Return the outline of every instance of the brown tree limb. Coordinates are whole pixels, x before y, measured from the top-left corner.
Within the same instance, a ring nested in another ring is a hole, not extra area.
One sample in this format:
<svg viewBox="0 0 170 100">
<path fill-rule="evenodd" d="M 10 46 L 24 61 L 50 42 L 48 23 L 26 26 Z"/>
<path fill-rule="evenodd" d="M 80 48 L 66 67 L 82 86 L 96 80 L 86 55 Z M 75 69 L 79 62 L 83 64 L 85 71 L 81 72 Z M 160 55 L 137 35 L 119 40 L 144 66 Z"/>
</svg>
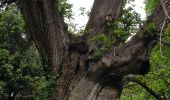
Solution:
<svg viewBox="0 0 170 100">
<path fill-rule="evenodd" d="M 57 74 L 56 73 L 63 58 L 63 57 L 67 55 L 67 52 L 69 40 L 67 32 L 64 27 L 64 22 L 62 17 L 57 7 L 58 3 L 58 1 L 56 0 L 18 0 L 18 3 L 23 14 L 28 28 L 32 37 L 33 37 L 35 43 L 41 55 L 43 55 L 44 58 L 48 60 L 52 69 L 53 74 Z"/>
<path fill-rule="evenodd" d="M 92 10 L 91 11 L 89 20 L 87 24 L 86 29 L 89 30 L 87 34 L 92 35 L 96 35 L 102 32 L 104 32 L 104 28 L 106 28 L 103 26 L 106 26 L 106 18 L 108 15 L 114 18 L 113 19 L 113 20 L 119 16 L 121 8 L 121 5 L 122 1 L 120 0 L 95 0 L 93 6 Z"/>
<path fill-rule="evenodd" d="M 101 33 L 108 34 L 111 30 L 107 28 L 107 16 L 109 15 L 113 21 L 120 15 L 122 0 L 95 0 L 91 11 L 89 20 L 86 26 L 86 32 L 84 38 L 85 36 L 85 41 L 87 41 L 89 45 L 89 51 L 91 51 L 94 47 L 95 49 L 95 44 L 91 42 L 91 40 L 92 36 L 93 36 L 97 35 Z"/>
<path fill-rule="evenodd" d="M 165 16 L 162 8 L 159 4 L 154 12 L 148 19 L 144 24 L 144 26 L 140 29 L 136 35 L 132 37 L 132 38 L 128 43 L 123 46 L 119 46 L 115 47 L 102 56 L 99 60 L 94 62 L 90 62 L 89 72 L 94 74 L 91 74 L 89 75 L 92 76 L 94 75 L 94 78 L 98 77 L 96 76 L 101 76 L 100 77 L 98 80 L 102 81 L 101 80 L 102 75 L 98 75 L 99 73 L 97 72 L 100 72 L 102 74 L 106 74 L 104 75 L 105 77 L 107 72 L 108 75 L 116 76 L 115 77 L 119 76 L 120 77 L 129 74 L 138 74 L 140 73 L 139 69 L 140 70 L 142 64 L 147 61 L 148 62 L 151 50 L 157 42 L 159 39 L 158 37 L 161 30 L 161 27 L 163 23 Z M 142 38 L 141 35 L 145 30 L 151 22 L 156 24 L 157 26 L 156 30 L 152 33 L 148 33 L 148 36 Z M 169 21 L 165 21 L 165 22 L 164 26 L 166 27 L 169 23 Z M 170 6 L 169 6 L 165 9 L 170 12 Z M 170 1 L 168 1 L 167 0 L 166 5 L 170 4 Z M 102 73 L 103 70 L 105 73 Z"/>
</svg>

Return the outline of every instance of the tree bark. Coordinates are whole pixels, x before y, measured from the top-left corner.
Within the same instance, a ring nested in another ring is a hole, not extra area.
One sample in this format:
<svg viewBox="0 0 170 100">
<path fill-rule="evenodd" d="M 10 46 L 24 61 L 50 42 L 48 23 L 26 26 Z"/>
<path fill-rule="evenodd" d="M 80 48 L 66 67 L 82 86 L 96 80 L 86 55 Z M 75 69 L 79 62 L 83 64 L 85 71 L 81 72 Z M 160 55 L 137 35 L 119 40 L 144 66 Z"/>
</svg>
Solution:
<svg viewBox="0 0 170 100">
<path fill-rule="evenodd" d="M 98 59 L 89 59 L 90 53 L 93 48 L 95 48 L 94 44 L 92 44 L 90 40 L 91 36 L 97 35 L 101 32 L 110 31 L 106 29 L 105 23 L 107 14 L 114 16 L 114 19 L 120 15 L 122 0 L 95 0 L 86 29 L 86 34 L 79 39 L 78 44 L 75 40 L 77 47 L 87 47 L 89 49 L 87 51 L 81 52 L 77 49 L 72 49 L 76 45 L 69 44 L 69 38 L 67 32 L 64 27 L 64 21 L 57 8 L 58 1 L 54 0 L 17 0 L 23 13 L 26 22 L 32 36 L 40 53 L 42 54 L 44 58 L 48 59 L 54 75 L 56 75 L 57 70 L 62 67 L 60 78 L 56 82 L 55 94 L 53 96 L 53 100 L 119 100 L 121 94 L 122 86 L 122 77 L 128 74 L 146 74 L 149 70 L 149 58 L 151 50 L 155 44 L 158 39 L 158 34 L 163 21 L 165 17 L 161 5 L 158 6 L 153 14 L 148 19 L 143 26 L 135 36 L 126 44 L 122 46 L 118 46 L 114 47 L 100 58 Z M 141 35 L 150 22 L 153 22 L 159 26 L 154 32 L 146 37 L 141 37 Z M 166 0 L 165 6 L 169 14 L 170 12 L 170 1 Z M 170 22 L 167 20 L 165 26 Z"/>
<path fill-rule="evenodd" d="M 24 17 L 30 31 L 31 36 L 32 36 L 37 47 L 40 53 L 44 58 L 48 60 L 52 69 L 54 75 L 57 71 L 62 60 L 67 54 L 67 52 L 69 40 L 67 32 L 67 30 L 65 30 L 64 23 L 63 19 L 59 12 L 57 8 L 58 7 L 57 4 L 58 4 L 56 0 L 49 0 L 51 1 L 45 0 L 18 0 L 19 5 L 22 12 L 25 17 Z"/>
</svg>

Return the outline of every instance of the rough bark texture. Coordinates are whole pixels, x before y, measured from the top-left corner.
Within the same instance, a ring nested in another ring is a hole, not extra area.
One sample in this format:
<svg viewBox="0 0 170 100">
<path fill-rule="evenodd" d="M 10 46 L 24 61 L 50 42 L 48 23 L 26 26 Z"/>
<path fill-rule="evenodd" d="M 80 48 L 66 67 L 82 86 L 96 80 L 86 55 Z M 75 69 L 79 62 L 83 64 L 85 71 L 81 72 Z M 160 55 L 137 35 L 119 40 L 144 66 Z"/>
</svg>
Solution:
<svg viewBox="0 0 170 100">
<path fill-rule="evenodd" d="M 146 74 L 149 70 L 149 58 L 151 50 L 156 42 L 158 37 L 157 36 L 160 30 L 163 21 L 165 17 L 162 7 L 159 5 L 153 14 L 153 15 L 148 18 L 149 21 L 146 21 L 144 25 L 139 31 L 126 45 L 113 47 L 110 51 L 105 54 L 99 59 L 89 59 L 91 49 L 95 47 L 94 45 L 91 45 L 90 38 L 92 35 L 96 35 L 107 30 L 105 26 L 105 17 L 109 14 L 115 17 L 115 18 L 119 16 L 121 7 L 121 0 L 95 0 L 90 16 L 90 18 L 86 28 L 87 32 L 78 42 L 76 41 L 68 46 L 69 40 L 67 33 L 67 30 L 64 29 L 64 23 L 62 17 L 61 17 L 57 8 L 57 0 L 19 0 L 19 4 L 23 13 L 31 34 L 40 52 L 44 57 L 48 58 L 52 68 L 53 74 L 58 70 L 59 66 L 62 66 L 61 74 L 60 78 L 56 81 L 56 89 L 55 94 L 53 98 L 55 100 L 118 100 L 120 96 L 122 88 L 122 77 L 128 74 Z M 141 35 L 144 31 L 147 26 L 150 22 L 155 22 L 158 26 L 157 30 L 155 30 L 153 34 L 149 35 L 146 37 L 141 37 Z M 166 0 L 165 4 L 167 10 L 170 14 L 170 1 Z M 168 19 L 165 26 L 169 23 Z"/>
<path fill-rule="evenodd" d="M 108 16 L 108 15 L 112 17 L 114 21 L 120 14 L 121 8 L 122 6 L 121 5 L 122 1 L 120 0 L 95 0 L 93 6 L 92 10 L 91 11 L 89 20 L 86 27 L 86 32 L 88 33 L 84 34 L 87 36 L 85 36 L 85 40 L 86 40 L 89 46 L 89 51 L 91 51 L 94 47 L 95 49 L 95 43 L 94 45 L 91 41 L 91 37 L 95 36 L 101 33 L 105 33 L 108 34 L 111 30 L 107 28 L 106 20 L 106 16 Z"/>
<path fill-rule="evenodd" d="M 89 20 L 87 24 L 86 29 L 88 33 L 86 34 L 90 35 L 94 35 L 98 34 L 102 32 L 104 32 L 104 31 L 106 24 L 106 16 L 110 15 L 110 16 L 114 17 L 114 19 L 118 17 L 120 13 L 121 7 L 121 0 L 95 0 L 93 6 L 92 10 L 91 11 Z"/>
<path fill-rule="evenodd" d="M 53 74 L 57 74 L 55 72 L 58 70 L 60 63 L 62 59 L 67 53 L 67 51 L 69 40 L 67 32 L 67 30 L 65 30 L 64 25 L 63 19 L 59 12 L 57 8 L 57 4 L 56 0 L 49 0 L 51 1 L 45 0 L 19 0 L 19 4 L 22 11 L 25 17 L 26 22 L 30 31 L 31 35 L 32 36 L 39 51 L 44 58 L 44 59 L 48 59 L 51 67 L 52 67 Z"/>
</svg>

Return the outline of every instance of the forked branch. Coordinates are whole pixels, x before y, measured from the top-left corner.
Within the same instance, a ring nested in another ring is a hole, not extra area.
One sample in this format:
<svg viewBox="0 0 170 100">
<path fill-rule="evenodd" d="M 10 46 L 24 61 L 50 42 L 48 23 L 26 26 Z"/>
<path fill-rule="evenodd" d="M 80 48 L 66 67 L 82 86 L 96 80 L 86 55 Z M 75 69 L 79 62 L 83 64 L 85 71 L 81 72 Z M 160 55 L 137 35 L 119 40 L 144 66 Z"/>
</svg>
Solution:
<svg viewBox="0 0 170 100">
<path fill-rule="evenodd" d="M 132 37 L 132 38 L 128 43 L 123 46 L 119 46 L 115 47 L 104 55 L 99 60 L 94 62 L 90 62 L 91 64 L 89 71 L 93 73 L 98 73 L 96 74 L 97 76 L 99 71 L 101 74 L 105 74 L 104 76 L 106 76 L 106 73 L 110 76 L 111 75 L 117 77 L 117 76 L 121 77 L 128 74 L 146 74 L 149 70 L 148 69 L 149 66 L 150 68 L 149 61 L 149 57 L 152 49 L 159 39 L 159 34 L 162 28 L 161 26 L 164 25 L 165 28 L 169 23 L 169 21 L 164 21 L 165 15 L 162 13 L 164 13 L 163 9 L 160 4 L 154 12 L 148 19 L 144 24 L 144 26 L 140 29 L 136 35 Z M 147 33 L 148 36 L 144 37 L 140 36 L 145 32 L 145 29 L 151 24 L 149 23 L 154 23 L 157 27 L 154 29 L 156 30 L 151 33 Z M 169 14 L 170 11 L 170 7 L 169 6 L 166 8 Z M 170 1 L 168 0 L 166 3 L 166 5 L 170 4 Z M 143 63 L 144 65 L 148 65 L 148 67 L 144 67 L 142 67 Z M 144 70 L 145 73 L 143 73 Z M 104 71 L 103 73 L 101 72 Z"/>
</svg>

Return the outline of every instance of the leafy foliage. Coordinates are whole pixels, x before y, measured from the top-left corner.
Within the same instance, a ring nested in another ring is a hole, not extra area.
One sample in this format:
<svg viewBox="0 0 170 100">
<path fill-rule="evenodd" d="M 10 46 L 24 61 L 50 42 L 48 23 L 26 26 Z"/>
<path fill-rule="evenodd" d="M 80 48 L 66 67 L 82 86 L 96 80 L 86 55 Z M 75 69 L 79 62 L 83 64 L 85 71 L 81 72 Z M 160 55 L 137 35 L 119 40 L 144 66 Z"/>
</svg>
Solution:
<svg viewBox="0 0 170 100">
<path fill-rule="evenodd" d="M 166 35 L 170 34 L 170 24 L 168 24 L 167 28 L 164 29 L 164 34 L 168 34 Z"/>
<path fill-rule="evenodd" d="M 42 66 L 41 60 L 39 56 L 38 52 L 33 43 L 30 36 L 29 36 L 25 26 L 25 24 L 21 15 L 19 11 L 12 5 L 13 6 L 7 6 L 5 10 L 1 10 L 0 13 L 0 99 L 2 100 L 6 100 L 10 98 L 15 98 L 18 100 L 36 100 L 47 99 L 52 96 L 50 96 L 50 92 L 51 84 L 46 78 L 44 75 L 44 70 Z"/>
<path fill-rule="evenodd" d="M 170 51 L 169 47 L 165 46 L 166 45 L 161 45 L 162 47 L 163 57 L 161 56 L 160 51 L 160 46 L 158 43 L 152 51 L 150 59 L 151 65 L 151 71 L 145 76 L 137 76 L 137 78 L 141 81 L 146 82 L 144 83 L 148 86 L 163 98 L 167 98 L 170 97 L 170 77 L 169 79 L 170 71 L 170 57 L 169 55 Z M 127 87 L 123 89 L 123 92 L 121 98 L 123 100 L 127 99 L 125 100 L 155 100 L 155 98 L 149 94 L 146 90 L 139 86 L 138 84 L 130 82 L 127 86 L 124 87 Z M 167 31 L 169 27 L 169 24 L 168 27 L 164 29 L 164 37 L 162 39 L 165 41 L 170 41 L 170 37 Z M 155 26 L 154 24 L 150 24 L 150 28 L 148 27 L 149 30 L 152 29 L 153 26 Z"/>
<path fill-rule="evenodd" d="M 158 5 L 159 1 L 160 0 L 146 0 L 146 2 L 145 9 L 147 14 L 150 15 L 151 15 L 157 5 Z"/>
<path fill-rule="evenodd" d="M 126 9 L 125 7 L 122 11 L 122 12 L 121 16 L 116 19 L 114 19 L 111 21 L 106 23 L 106 31 L 103 31 L 105 32 L 99 34 L 98 36 L 92 37 L 92 41 L 96 44 L 97 44 L 97 48 L 95 49 L 93 54 L 95 58 L 96 57 L 99 57 L 105 53 L 108 49 L 114 45 L 114 46 L 119 45 L 123 45 L 127 39 L 131 34 L 136 32 L 141 22 L 140 15 L 133 10 L 133 9 L 129 7 L 129 8 Z M 108 30 L 110 31 L 108 34 Z"/>
<path fill-rule="evenodd" d="M 94 53 L 93 54 L 94 59 L 95 58 L 99 58 L 108 50 L 110 45 L 112 41 L 103 33 L 101 33 L 97 36 L 92 38 L 92 41 L 96 44 L 98 44 L 97 48 L 96 48 Z"/>
<path fill-rule="evenodd" d="M 157 26 L 155 23 L 149 23 L 147 27 L 145 27 L 144 31 L 141 33 L 142 37 L 146 39 L 148 38 L 151 39 L 148 37 L 153 36 L 154 36 L 155 32 L 156 32 Z"/>
<path fill-rule="evenodd" d="M 64 18 L 66 18 L 70 20 L 71 19 L 73 19 L 72 15 L 73 17 L 73 13 L 71 8 L 74 6 L 67 1 L 69 0 L 59 0 L 60 5 L 59 3 L 59 9 Z"/>
<path fill-rule="evenodd" d="M 137 80 L 138 79 L 143 82 L 149 87 L 163 98 L 169 98 L 170 96 L 170 80 L 169 76 L 170 72 L 169 67 L 170 58 L 169 56 L 170 51 L 169 47 L 162 45 L 163 58 L 160 53 L 160 46 L 158 43 L 153 50 L 150 58 L 151 66 L 151 70 L 147 75 L 143 76 L 137 76 Z M 121 96 L 121 100 L 155 100 L 155 98 L 151 95 L 143 88 L 137 84 L 132 82 L 131 81 L 128 85 L 124 86 L 124 88 Z M 148 15 L 152 14 L 152 13 L 159 2 L 159 0 L 147 0 L 146 4 L 146 8 L 145 8 Z M 154 23 L 150 23 L 146 29 L 144 30 L 144 34 L 142 34 L 146 37 L 151 34 L 148 33 L 154 33 L 157 27 Z M 169 34 L 169 24 L 168 27 L 164 29 L 164 35 L 162 39 L 162 40 L 166 41 L 170 41 Z"/>
</svg>

